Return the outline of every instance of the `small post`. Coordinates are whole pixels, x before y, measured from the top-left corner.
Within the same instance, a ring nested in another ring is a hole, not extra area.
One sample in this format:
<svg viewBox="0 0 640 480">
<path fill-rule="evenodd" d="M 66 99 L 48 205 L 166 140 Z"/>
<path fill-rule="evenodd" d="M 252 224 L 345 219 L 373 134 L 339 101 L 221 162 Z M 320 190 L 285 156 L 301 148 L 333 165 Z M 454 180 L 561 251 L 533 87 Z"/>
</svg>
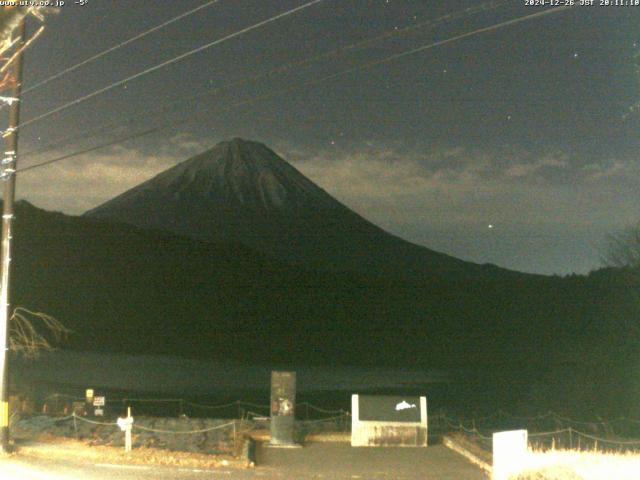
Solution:
<svg viewBox="0 0 640 480">
<path fill-rule="evenodd" d="M 130 405 L 127 409 L 127 418 L 118 418 L 117 423 L 121 430 L 125 432 L 125 452 L 127 453 L 131 452 L 132 448 L 132 439 L 131 434 L 133 422 L 133 418 L 131 415 L 131 408 Z"/>
<path fill-rule="evenodd" d="M 236 426 L 236 422 L 234 419 L 233 426 L 233 430 L 234 448 L 234 455 L 237 451 L 238 447 L 237 436 Z"/>
<path fill-rule="evenodd" d="M 570 447 L 571 451 L 573 449 L 572 434 L 572 429 L 573 428 L 569 427 L 569 435 L 570 443 Z"/>
<path fill-rule="evenodd" d="M 127 420 L 128 420 L 125 432 L 125 452 L 127 453 L 131 452 L 132 448 L 132 435 L 131 437 L 133 419 L 131 415 L 131 407 L 129 406 L 127 410 Z"/>
</svg>

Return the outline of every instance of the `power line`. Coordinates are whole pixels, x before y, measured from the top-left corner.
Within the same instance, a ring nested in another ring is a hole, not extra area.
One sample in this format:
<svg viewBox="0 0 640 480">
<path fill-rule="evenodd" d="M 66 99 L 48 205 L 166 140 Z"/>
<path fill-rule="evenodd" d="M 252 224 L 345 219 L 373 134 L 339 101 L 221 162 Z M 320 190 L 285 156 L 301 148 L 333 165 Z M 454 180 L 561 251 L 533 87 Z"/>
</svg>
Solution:
<svg viewBox="0 0 640 480">
<path fill-rule="evenodd" d="M 158 114 L 165 112 L 174 106 L 186 102 L 215 95 L 225 90 L 261 80 L 279 74 L 286 73 L 294 68 L 306 65 L 321 60 L 353 52 L 370 46 L 385 40 L 406 35 L 427 27 L 434 27 L 441 23 L 456 20 L 482 12 L 497 9 L 511 0 L 501 0 L 486 3 L 447 14 L 437 18 L 398 30 L 392 30 L 371 38 L 366 39 L 307 58 L 286 64 L 266 72 L 237 80 L 221 86 L 181 99 L 166 103 L 159 108 L 149 111 L 145 111 L 127 118 L 124 123 L 129 124 L 137 118 L 146 117 L 152 113 Z M 20 158 L 24 158 L 37 154 L 45 153 L 65 142 L 90 138 L 98 134 L 110 133 L 123 128 L 123 122 L 118 121 L 61 138 L 41 147 L 24 153 Z"/>
<path fill-rule="evenodd" d="M 571 8 L 570 6 L 557 7 L 540 12 L 528 15 L 479 29 L 444 40 L 436 42 L 399 53 L 384 58 L 351 68 L 323 78 L 323 81 L 342 76 L 355 71 L 363 69 L 368 69 L 397 60 L 401 58 L 425 51 L 436 47 L 444 45 L 473 36 L 502 28 L 536 18 L 554 13 Z"/>
<path fill-rule="evenodd" d="M 299 89 L 308 86 L 317 84 L 364 69 L 370 69 L 410 55 L 476 35 L 488 32 L 536 18 L 565 10 L 572 7 L 557 7 L 478 29 L 441 41 L 432 43 L 396 54 L 388 56 L 378 60 L 361 64 L 317 79 L 309 80 L 300 84 L 286 87 L 230 105 L 219 111 L 225 111 L 250 104 Z M 155 127 L 86 149 L 68 154 L 26 167 L 20 168 L 16 172 L 25 172 L 94 151 L 155 133 L 171 127 L 188 124 L 200 119 L 204 114 L 193 116 L 178 125 L 174 122 L 162 124 Z"/>
<path fill-rule="evenodd" d="M 60 72 L 49 77 L 24 90 L 23 95 L 39 88 L 46 84 L 78 69 L 79 68 L 129 44 L 141 39 L 146 36 L 152 33 L 178 21 L 201 10 L 219 2 L 221 0 L 212 0 L 193 9 L 183 13 L 167 21 L 130 38 L 74 65 L 65 69 Z"/>
<path fill-rule="evenodd" d="M 130 135 L 124 138 L 119 139 L 77 152 L 59 157 L 30 166 L 18 169 L 16 172 L 23 172 L 27 171 L 61 161 L 70 158 L 111 146 L 113 146 L 124 142 L 130 140 L 151 134 L 160 130 L 158 127 L 150 129 Z"/>
<path fill-rule="evenodd" d="M 313 0 L 305 4 L 289 10 L 240 30 L 231 34 L 191 50 L 166 61 L 149 68 L 85 95 L 47 112 L 37 116 L 21 124 L 20 128 L 36 122 L 74 106 L 119 86 L 182 60 L 202 51 L 229 40 L 293 14 L 319 3 L 325 0 Z"/>
</svg>

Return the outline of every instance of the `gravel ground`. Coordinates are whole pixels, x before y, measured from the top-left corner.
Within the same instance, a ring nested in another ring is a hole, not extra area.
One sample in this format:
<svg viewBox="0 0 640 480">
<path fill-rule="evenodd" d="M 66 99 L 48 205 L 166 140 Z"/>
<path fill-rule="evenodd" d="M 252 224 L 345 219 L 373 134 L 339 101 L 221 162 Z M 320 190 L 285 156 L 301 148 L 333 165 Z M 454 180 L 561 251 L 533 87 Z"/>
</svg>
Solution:
<svg viewBox="0 0 640 480">
<path fill-rule="evenodd" d="M 207 455 L 200 452 L 171 451 L 135 445 L 132 453 L 126 455 L 121 447 L 97 442 L 89 435 L 83 440 L 70 439 L 46 433 L 57 429 L 52 419 L 38 418 L 22 423 L 20 449 L 7 466 L 19 472 L 29 468 L 42 469 L 46 463 L 46 471 L 65 473 L 54 478 L 66 479 L 85 478 L 114 478 L 135 480 L 145 478 L 194 478 L 206 474 L 210 478 L 252 479 L 259 478 L 270 480 L 283 479 L 292 480 L 329 479 L 334 480 L 353 479 L 376 480 L 386 479 L 403 480 L 480 480 L 486 478 L 481 470 L 456 453 L 441 445 L 423 448 L 352 448 L 345 434 L 326 436 L 325 440 L 344 440 L 339 441 L 308 442 L 301 448 L 274 448 L 261 441 L 257 449 L 257 468 L 246 470 L 244 461 L 228 455 Z M 177 428 L 181 425 L 177 423 L 165 426 Z M 31 478 L 26 474 L 17 478 Z"/>
<path fill-rule="evenodd" d="M 86 452 L 73 448 L 74 458 L 59 455 L 59 451 L 46 444 L 33 445 L 27 453 L 19 453 L 8 459 L 0 459 L 3 480 L 39 480 L 43 478 L 61 480 L 84 480 L 107 479 L 132 480 L 152 479 L 156 480 L 175 479 L 226 478 L 232 480 L 309 480 L 314 479 L 349 480 L 481 480 L 486 478 L 479 470 L 460 456 L 442 446 L 435 446 L 424 449 L 406 448 L 353 448 L 347 443 L 318 443 L 295 449 L 270 448 L 263 444 L 258 447 L 258 468 L 246 469 L 229 464 L 216 467 L 200 468 L 185 466 L 133 465 L 125 463 L 126 459 L 116 461 L 85 454 L 97 448 L 85 446 Z"/>
</svg>

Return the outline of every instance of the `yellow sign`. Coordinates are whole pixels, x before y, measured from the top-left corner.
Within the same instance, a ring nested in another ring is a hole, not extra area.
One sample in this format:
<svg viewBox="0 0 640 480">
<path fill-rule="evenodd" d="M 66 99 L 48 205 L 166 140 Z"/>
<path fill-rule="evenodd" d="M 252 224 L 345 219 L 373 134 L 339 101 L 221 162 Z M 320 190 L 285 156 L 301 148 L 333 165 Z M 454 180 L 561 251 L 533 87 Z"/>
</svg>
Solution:
<svg viewBox="0 0 640 480">
<path fill-rule="evenodd" d="M 8 402 L 1 402 L 0 407 L 0 427 L 8 427 L 9 425 L 9 406 Z"/>
<path fill-rule="evenodd" d="M 92 402 L 94 395 L 94 390 L 92 389 L 86 389 L 86 401 L 90 403 Z"/>
</svg>

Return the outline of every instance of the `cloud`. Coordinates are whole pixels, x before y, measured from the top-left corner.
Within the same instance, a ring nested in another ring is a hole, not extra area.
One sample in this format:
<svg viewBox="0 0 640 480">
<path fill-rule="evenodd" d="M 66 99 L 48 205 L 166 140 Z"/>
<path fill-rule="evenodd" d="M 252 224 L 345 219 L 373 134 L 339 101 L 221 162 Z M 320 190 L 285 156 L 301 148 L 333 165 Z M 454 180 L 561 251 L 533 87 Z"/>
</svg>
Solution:
<svg viewBox="0 0 640 480">
<path fill-rule="evenodd" d="M 631 162 L 607 162 L 599 166 L 579 167 L 569 155 L 560 152 L 536 158 L 524 152 L 501 156 L 459 148 L 435 148 L 425 151 L 397 152 L 391 149 L 374 149 L 354 151 L 326 151 L 305 156 L 298 153 L 294 164 L 305 174 L 333 195 L 365 216 L 396 231 L 405 224 L 424 222 L 440 226 L 505 222 L 510 224 L 527 223 L 579 225 L 590 225 L 596 222 L 623 223 L 639 213 L 635 207 L 621 208 L 622 197 L 632 195 L 631 184 L 627 191 L 611 190 L 612 182 L 628 181 L 630 172 L 640 173 Z"/>
<path fill-rule="evenodd" d="M 133 148 L 118 146 L 102 151 L 97 151 L 19 174 L 17 182 L 17 197 L 26 199 L 42 208 L 73 214 L 80 214 L 147 180 L 191 156 L 211 147 L 187 135 L 179 135 L 172 138 L 154 154 L 149 153 Z M 25 161 L 25 166 L 38 163 L 49 158 L 55 158 L 63 152 L 52 152 L 45 158 L 35 158 Z"/>
<path fill-rule="evenodd" d="M 640 176 L 640 165 L 637 161 L 633 162 L 628 162 L 616 159 L 597 163 L 590 163 L 582 167 L 582 173 L 586 181 L 593 183 L 605 181 L 620 181 L 624 182 L 631 181 L 637 185 L 638 174 Z"/>
<path fill-rule="evenodd" d="M 504 173 L 506 177 L 518 178 L 529 177 L 545 172 L 556 170 L 564 170 L 568 168 L 569 164 L 566 155 L 561 154 L 557 157 L 547 156 L 528 162 L 515 163 L 507 167 Z"/>
<path fill-rule="evenodd" d="M 620 159 L 582 165 L 565 153 L 559 152 L 535 158 L 527 152 L 517 151 L 496 154 L 456 147 L 405 148 L 397 145 L 387 146 L 371 143 L 350 149 L 331 149 L 315 152 L 282 144 L 275 149 L 312 180 L 348 206 L 383 227 L 400 234 L 404 227 L 423 225 L 439 228 L 464 225 L 509 224 L 571 225 L 620 224 L 633 222 L 639 215 L 637 202 L 631 202 L 640 167 Z M 174 137 L 155 153 L 119 146 L 103 152 L 97 152 L 18 175 L 18 195 L 43 208 L 78 214 L 96 206 L 154 176 L 179 162 L 212 146 L 188 135 Z"/>
</svg>

